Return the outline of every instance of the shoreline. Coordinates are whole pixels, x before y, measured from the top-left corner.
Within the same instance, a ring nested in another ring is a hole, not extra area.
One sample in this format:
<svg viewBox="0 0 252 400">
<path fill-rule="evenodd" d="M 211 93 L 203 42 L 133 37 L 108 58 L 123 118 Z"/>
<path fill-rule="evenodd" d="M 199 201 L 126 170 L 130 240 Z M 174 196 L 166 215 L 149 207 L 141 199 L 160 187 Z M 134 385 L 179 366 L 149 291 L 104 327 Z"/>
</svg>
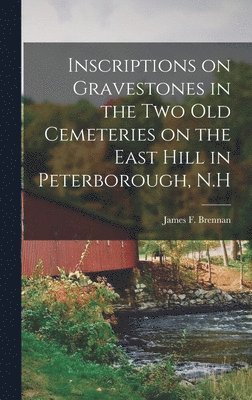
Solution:
<svg viewBox="0 0 252 400">
<path fill-rule="evenodd" d="M 170 315 L 175 315 L 205 314 L 218 312 L 250 310 L 252 311 L 252 305 L 235 304 L 231 304 L 223 305 L 216 306 L 218 305 L 206 305 L 184 306 L 176 306 L 168 308 L 162 307 L 145 308 L 143 309 L 135 307 L 115 310 L 115 315 L 118 319 L 122 316 L 127 317 L 133 316 L 136 317 Z"/>
</svg>

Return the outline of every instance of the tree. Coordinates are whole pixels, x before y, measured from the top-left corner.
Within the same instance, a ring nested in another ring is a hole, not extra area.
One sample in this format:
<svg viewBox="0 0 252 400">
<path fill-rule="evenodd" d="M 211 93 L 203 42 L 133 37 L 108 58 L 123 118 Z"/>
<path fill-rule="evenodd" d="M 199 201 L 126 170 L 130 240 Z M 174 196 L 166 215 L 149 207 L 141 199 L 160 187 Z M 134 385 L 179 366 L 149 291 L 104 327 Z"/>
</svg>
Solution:
<svg viewBox="0 0 252 400">
<path fill-rule="evenodd" d="M 223 252 L 223 258 L 224 266 L 226 266 L 227 267 L 229 263 L 228 258 L 226 247 L 225 242 L 224 240 L 220 240 L 221 247 Z"/>
<path fill-rule="evenodd" d="M 154 253 L 161 255 L 163 251 L 162 248 L 163 243 L 162 241 L 154 240 L 139 240 L 138 243 L 139 243 L 139 247 L 144 254 L 145 256 L 145 260 L 147 260 L 149 253 L 152 257 Z M 160 264 L 162 264 L 162 257 L 160 260 Z"/>
<path fill-rule="evenodd" d="M 231 250 L 232 258 L 233 260 L 237 260 L 238 259 L 239 245 L 237 241 L 238 240 L 233 240 L 231 241 L 232 247 L 232 252 Z"/>
<path fill-rule="evenodd" d="M 205 207 L 204 211 L 207 218 L 232 218 L 232 224 L 214 224 L 206 226 L 199 226 L 199 224 L 191 224 L 186 232 L 183 232 L 184 238 L 201 237 L 207 232 L 207 238 L 218 239 L 222 237 L 233 237 L 238 238 L 242 235 L 249 235 L 252 223 L 252 176 L 250 172 L 252 159 L 251 149 L 252 145 L 252 136 L 250 132 L 252 121 L 252 94 L 251 90 L 252 80 L 252 66 L 250 64 L 230 62 L 230 72 L 223 71 L 215 75 L 216 81 L 224 86 L 228 81 L 232 90 L 232 96 L 222 93 L 218 96 L 207 95 L 200 97 L 192 96 L 183 103 L 186 117 L 179 119 L 168 118 L 164 120 L 164 128 L 184 130 L 189 127 L 192 133 L 195 128 L 201 127 L 209 128 L 212 132 L 227 128 L 227 122 L 230 129 L 230 141 L 223 141 L 219 139 L 203 140 L 199 142 L 198 134 L 192 134 L 189 141 L 185 140 L 166 142 L 157 139 L 150 149 L 161 154 L 166 148 L 180 152 L 190 151 L 193 157 L 197 148 L 205 162 L 202 166 L 196 163 L 189 165 L 185 162 L 175 164 L 171 161 L 164 165 L 161 158 L 153 167 L 153 173 L 160 176 L 165 174 L 173 176 L 175 174 L 186 175 L 186 181 L 190 183 L 192 187 L 173 187 L 149 189 L 144 186 L 139 192 L 140 199 L 138 203 L 142 203 L 142 221 L 146 234 L 152 236 L 154 230 L 165 237 L 174 239 L 180 237 L 183 225 L 175 224 L 170 229 L 166 226 L 160 228 L 160 222 L 164 215 L 171 215 L 177 218 L 182 218 L 186 215 L 198 215 L 199 198 L 201 203 L 231 203 L 232 207 Z M 204 107 L 210 106 L 213 113 L 217 112 L 220 104 L 228 106 L 231 111 L 228 121 L 224 118 L 201 118 L 196 121 L 190 115 L 191 106 L 199 101 Z M 203 176 L 208 176 L 209 168 L 214 177 L 217 173 L 230 174 L 230 186 L 220 185 L 203 185 L 199 187 L 195 186 L 195 178 L 199 173 Z M 229 163 L 222 160 L 212 164 L 212 152 L 230 156 Z"/>
</svg>

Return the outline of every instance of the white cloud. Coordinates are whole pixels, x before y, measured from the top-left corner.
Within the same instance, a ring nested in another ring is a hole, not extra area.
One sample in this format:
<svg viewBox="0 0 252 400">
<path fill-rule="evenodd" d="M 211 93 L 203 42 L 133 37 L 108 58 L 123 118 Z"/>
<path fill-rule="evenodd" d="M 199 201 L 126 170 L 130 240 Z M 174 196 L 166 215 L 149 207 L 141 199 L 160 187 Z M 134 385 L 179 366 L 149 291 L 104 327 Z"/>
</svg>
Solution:
<svg viewBox="0 0 252 400">
<path fill-rule="evenodd" d="M 252 25 L 250 21 L 252 13 L 252 2 L 248 0 L 155 0 L 97 0 L 23 0 L 23 40 L 33 42 L 45 42 L 49 41 L 60 42 L 70 42 L 74 41 L 81 42 L 121 42 L 146 42 L 159 41 L 163 42 L 218 41 L 252 41 Z"/>
</svg>

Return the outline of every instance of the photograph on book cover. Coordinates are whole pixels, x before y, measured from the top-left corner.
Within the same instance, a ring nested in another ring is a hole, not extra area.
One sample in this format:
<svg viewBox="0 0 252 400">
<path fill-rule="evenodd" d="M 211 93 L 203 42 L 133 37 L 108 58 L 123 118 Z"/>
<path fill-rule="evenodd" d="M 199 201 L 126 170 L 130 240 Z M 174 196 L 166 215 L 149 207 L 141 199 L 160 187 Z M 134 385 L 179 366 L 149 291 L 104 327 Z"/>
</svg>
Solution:
<svg viewBox="0 0 252 400">
<path fill-rule="evenodd" d="M 23 0 L 22 5 L 22 391 L 23 399 L 150 400 L 251 399 L 252 385 L 252 139 L 250 132 L 252 120 L 252 4 L 248 1 L 166 0 L 148 1 L 78 0 Z"/>
</svg>

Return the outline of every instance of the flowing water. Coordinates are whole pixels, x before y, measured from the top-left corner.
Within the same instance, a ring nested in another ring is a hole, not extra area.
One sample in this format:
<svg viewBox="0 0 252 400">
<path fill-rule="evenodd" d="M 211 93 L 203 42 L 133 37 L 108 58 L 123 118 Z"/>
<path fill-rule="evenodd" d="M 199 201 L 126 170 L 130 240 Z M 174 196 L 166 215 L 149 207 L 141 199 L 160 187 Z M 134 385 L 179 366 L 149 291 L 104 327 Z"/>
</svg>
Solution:
<svg viewBox="0 0 252 400">
<path fill-rule="evenodd" d="M 118 329 L 121 341 L 129 356 L 136 365 L 144 365 L 161 361 L 164 357 L 174 355 L 179 361 L 177 364 L 177 373 L 189 379 L 197 378 L 209 374 L 213 372 L 218 373 L 231 370 L 234 366 L 240 367 L 246 364 L 252 364 L 252 310 L 235 311 L 206 313 L 205 314 L 171 315 L 163 315 L 139 317 L 132 316 L 127 318 L 123 317 L 119 319 Z"/>
</svg>

